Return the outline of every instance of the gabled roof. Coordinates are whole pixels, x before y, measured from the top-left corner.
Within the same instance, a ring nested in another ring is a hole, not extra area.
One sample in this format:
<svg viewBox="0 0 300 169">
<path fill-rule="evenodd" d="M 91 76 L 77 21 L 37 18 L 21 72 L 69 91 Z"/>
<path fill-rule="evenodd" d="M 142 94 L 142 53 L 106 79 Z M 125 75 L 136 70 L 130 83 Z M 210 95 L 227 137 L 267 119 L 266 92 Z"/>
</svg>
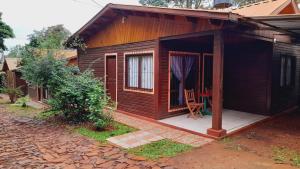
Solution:
<svg viewBox="0 0 300 169">
<path fill-rule="evenodd" d="M 243 18 L 238 14 L 234 14 L 230 12 L 219 10 L 210 10 L 198 9 L 176 8 L 155 7 L 145 6 L 131 5 L 115 4 L 111 4 L 111 3 L 107 5 L 87 23 L 75 33 L 72 37 L 76 36 L 80 36 L 88 34 L 88 30 L 93 30 L 91 29 L 99 28 L 99 24 L 101 27 L 101 25 L 106 24 L 120 14 L 122 15 L 126 15 L 134 13 L 138 13 L 138 14 L 142 13 L 150 15 L 169 15 L 189 17 L 196 18 L 206 18 L 213 19 L 228 20 L 237 21 L 239 17 L 240 18 Z"/>
<path fill-rule="evenodd" d="M 143 16 L 155 16 L 162 15 L 169 16 L 167 15 L 179 16 L 183 16 L 189 18 L 205 18 L 212 19 L 227 20 L 232 21 L 236 23 L 241 20 L 248 21 L 250 17 L 261 16 L 267 16 L 278 15 L 284 9 L 290 5 L 292 5 L 292 7 L 296 13 L 300 13 L 299 9 L 296 4 L 295 0 L 265 0 L 260 2 L 245 6 L 235 9 L 217 10 L 215 9 L 211 10 L 197 9 L 175 8 L 156 7 L 142 6 L 133 5 L 111 4 L 107 5 L 87 23 L 74 34 L 72 36 L 69 40 L 76 36 L 79 36 L 83 38 L 87 37 L 92 36 L 94 31 L 102 28 L 102 25 L 106 25 L 118 16 L 126 16 L 132 14 Z"/>
<path fill-rule="evenodd" d="M 240 7 L 236 9 L 233 9 L 232 12 L 240 15 L 248 17 L 261 16 L 265 16 L 276 15 L 280 14 L 281 11 L 290 5 L 292 5 L 297 14 L 298 13 L 300 12 L 298 7 L 294 0 L 264 0 L 264 1 Z"/>
<path fill-rule="evenodd" d="M 21 62 L 21 58 L 5 58 L 3 65 L 7 65 L 9 71 L 10 69 L 11 71 L 14 70 L 18 69 L 18 66 L 19 68 Z"/>
</svg>

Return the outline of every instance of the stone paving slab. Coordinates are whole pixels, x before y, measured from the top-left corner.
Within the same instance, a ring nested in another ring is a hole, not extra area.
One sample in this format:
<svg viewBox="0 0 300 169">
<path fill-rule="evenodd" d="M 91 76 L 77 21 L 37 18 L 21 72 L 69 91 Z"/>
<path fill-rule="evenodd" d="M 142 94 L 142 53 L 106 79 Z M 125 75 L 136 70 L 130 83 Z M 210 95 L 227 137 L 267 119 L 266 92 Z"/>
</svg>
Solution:
<svg viewBox="0 0 300 169">
<path fill-rule="evenodd" d="M 158 141 L 164 139 L 164 138 L 156 134 L 142 130 L 138 131 L 122 135 L 109 138 L 107 140 L 112 143 L 123 148 L 132 148 L 147 144 L 152 143 L 150 142 Z"/>
<path fill-rule="evenodd" d="M 8 113 L 4 106 L 0 106 L 0 168 L 7 169 L 67 169 L 134 169 L 149 169 L 153 168 L 162 169 L 170 169 L 175 168 L 160 161 L 149 161 L 141 157 L 138 157 L 127 153 L 118 147 L 110 144 L 103 144 L 86 138 L 68 131 L 62 126 L 28 118 L 17 117 Z"/>
<path fill-rule="evenodd" d="M 183 131 L 168 127 L 152 122 L 138 118 L 124 114 L 123 113 L 115 112 L 114 114 L 113 112 L 114 119 L 119 122 L 136 128 L 139 129 L 142 133 L 145 132 L 151 133 L 164 139 L 169 139 L 173 141 L 181 143 L 190 145 L 194 147 L 199 147 L 207 144 L 215 140 L 208 138 L 197 135 L 196 135 Z M 123 142 L 125 141 L 120 141 L 116 140 L 119 138 L 113 138 L 114 144 L 119 143 L 121 144 L 116 144 L 122 147 L 126 146 L 123 148 L 130 147 L 129 145 L 124 145 Z M 131 143 L 134 144 L 136 143 Z"/>
</svg>

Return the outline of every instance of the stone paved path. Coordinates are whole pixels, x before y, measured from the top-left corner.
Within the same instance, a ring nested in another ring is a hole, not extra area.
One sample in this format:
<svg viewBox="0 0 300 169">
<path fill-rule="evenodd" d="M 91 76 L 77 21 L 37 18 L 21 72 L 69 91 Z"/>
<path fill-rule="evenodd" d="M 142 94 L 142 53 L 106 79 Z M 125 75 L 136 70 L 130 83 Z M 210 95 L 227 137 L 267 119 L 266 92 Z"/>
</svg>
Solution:
<svg viewBox="0 0 300 169">
<path fill-rule="evenodd" d="M 159 124 L 141 119 L 117 112 L 115 112 L 114 114 L 113 112 L 114 119 L 119 122 L 123 123 L 141 130 L 142 134 L 144 134 L 144 137 L 140 137 L 140 133 L 138 133 L 136 137 L 136 133 L 129 133 L 124 136 L 117 136 L 113 138 L 108 139 L 113 143 L 122 147 L 127 148 L 136 147 L 136 145 L 142 145 L 143 142 L 146 144 L 149 143 L 148 139 L 160 140 L 155 137 L 159 137 L 172 140 L 181 143 L 190 145 L 194 147 L 200 147 L 213 141 L 215 140 L 204 137 L 196 135 L 183 131 L 164 126 Z M 149 139 L 149 134 L 145 134 L 146 133 L 150 133 L 152 134 L 150 138 Z M 138 137 L 140 139 L 135 139 Z M 142 138 L 144 141 L 141 141 Z"/>
<path fill-rule="evenodd" d="M 134 148 L 142 145 L 149 144 L 152 142 L 158 141 L 164 139 L 163 137 L 157 135 L 143 130 L 139 130 L 139 131 L 129 133 L 122 135 L 117 136 L 108 138 L 107 140 L 110 142 L 123 148 Z"/>
<path fill-rule="evenodd" d="M 48 169 L 55 169 L 59 168 L 68 169 L 90 169 L 94 168 L 113 169 L 121 169 L 125 168 L 132 169 L 144 169 L 174 168 L 159 162 L 145 161 L 145 159 L 131 155 L 112 145 L 106 144 L 101 144 L 97 142 L 69 132 L 60 126 L 48 124 L 44 122 L 34 120 L 27 118 L 16 117 L 6 113 L 4 108 L 0 106 L 0 168 L 11 169 L 27 168 Z"/>
</svg>

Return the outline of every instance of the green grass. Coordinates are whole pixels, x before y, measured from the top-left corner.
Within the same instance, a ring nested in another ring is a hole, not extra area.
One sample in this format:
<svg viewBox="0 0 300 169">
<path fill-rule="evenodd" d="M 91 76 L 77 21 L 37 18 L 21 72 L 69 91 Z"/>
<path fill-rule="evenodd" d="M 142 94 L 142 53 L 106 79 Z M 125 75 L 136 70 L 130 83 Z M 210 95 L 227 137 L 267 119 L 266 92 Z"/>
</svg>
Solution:
<svg viewBox="0 0 300 169">
<path fill-rule="evenodd" d="M 135 155 L 144 157 L 150 159 L 154 160 L 160 158 L 167 157 L 171 157 L 175 156 L 180 153 L 182 153 L 188 151 L 192 149 L 192 146 L 187 145 L 179 143 L 177 143 L 166 139 L 164 140 L 163 140 L 155 142 L 141 146 L 134 148 L 128 150 L 128 152 Z"/>
<path fill-rule="evenodd" d="M 85 127 L 80 127 L 75 129 L 75 133 L 76 132 L 82 135 L 93 139 L 102 142 L 102 143 L 107 141 L 106 140 L 107 138 L 120 135 L 135 131 L 138 129 L 133 128 L 123 124 L 115 122 L 114 125 L 114 127 L 115 129 L 111 131 L 94 131 Z"/>
<path fill-rule="evenodd" d="M 36 116 L 42 111 L 44 110 L 34 108 L 32 107 L 26 106 L 28 107 L 22 107 L 18 105 L 10 104 L 6 104 L 5 106 L 8 111 L 9 112 L 14 114 L 18 116 L 28 117 L 32 118 Z"/>
<path fill-rule="evenodd" d="M 300 167 L 300 154 L 297 152 L 288 148 L 284 147 L 274 147 L 273 150 L 273 158 L 276 163 L 280 163 L 281 164 L 285 163 L 286 164 L 290 164 L 297 167 Z"/>
<path fill-rule="evenodd" d="M 226 137 L 222 139 L 221 138 L 221 142 L 225 144 L 230 144 L 234 142 L 234 139 L 231 137 Z"/>
<path fill-rule="evenodd" d="M 23 107 L 17 104 L 11 104 L 9 100 L 1 98 L 0 99 L 0 105 L 6 108 L 8 113 L 9 113 L 13 114 L 17 116 L 28 117 L 32 118 L 36 116 L 41 112 L 44 110 L 34 108 L 29 106 L 25 107 Z"/>
</svg>

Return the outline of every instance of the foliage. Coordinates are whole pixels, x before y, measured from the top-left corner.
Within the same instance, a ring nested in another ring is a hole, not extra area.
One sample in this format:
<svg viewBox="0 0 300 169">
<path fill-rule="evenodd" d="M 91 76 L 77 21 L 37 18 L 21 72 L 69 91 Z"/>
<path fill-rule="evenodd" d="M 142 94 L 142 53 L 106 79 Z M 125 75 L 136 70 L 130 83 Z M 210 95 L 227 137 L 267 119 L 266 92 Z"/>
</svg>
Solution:
<svg viewBox="0 0 300 169">
<path fill-rule="evenodd" d="M 46 55 L 47 56 L 39 56 L 39 54 L 29 54 L 26 58 L 25 54 L 22 61 L 22 66 L 21 70 L 22 74 L 22 78 L 24 79 L 32 85 L 37 86 L 41 86 L 45 88 L 47 88 L 51 91 L 56 89 L 55 88 L 59 86 L 60 81 L 58 80 L 60 77 L 64 77 L 68 75 L 72 74 L 73 68 L 71 67 L 66 67 L 66 61 L 64 60 L 59 60 L 54 58 L 53 54 L 50 50 Z"/>
<path fill-rule="evenodd" d="M 105 93 L 102 82 L 94 78 L 92 72 L 88 71 L 82 73 L 75 76 L 73 75 L 68 75 L 57 79 L 59 85 L 57 87 L 52 94 L 53 98 L 49 100 L 49 104 L 51 105 L 54 110 L 62 111 L 63 115 L 69 120 L 76 122 L 81 122 L 88 121 L 93 122 L 95 126 L 99 129 L 103 129 L 110 125 L 112 118 L 109 114 L 103 111 L 106 106 L 108 106 L 109 100 Z"/>
<path fill-rule="evenodd" d="M 66 60 L 58 59 L 55 57 L 57 49 L 64 49 L 66 44 L 65 42 L 71 33 L 61 25 L 54 26 L 39 31 L 35 31 L 33 34 L 29 35 L 29 43 L 21 50 L 22 62 L 21 72 L 24 80 L 26 80 L 30 85 L 43 87 L 48 89 L 51 94 L 51 99 L 47 100 L 51 107 L 52 105 L 52 110 L 49 116 L 55 111 L 54 115 L 62 115 L 66 120 L 74 122 L 92 122 L 97 129 L 103 129 L 110 125 L 112 118 L 108 111 L 106 114 L 103 109 L 108 106 L 110 100 L 106 95 L 101 82 L 93 77 L 92 73 L 88 71 L 80 74 L 78 67 L 70 67 L 66 66 Z M 79 47 L 85 47 L 81 39 L 77 38 L 68 45 Z"/>
<path fill-rule="evenodd" d="M 5 87 L 7 83 L 6 81 L 5 74 L 3 73 L 1 74 L 0 75 L 0 87 L 1 89 Z"/>
<path fill-rule="evenodd" d="M 12 104 L 8 105 L 3 105 L 7 108 L 8 112 L 18 116 L 28 117 L 33 118 L 37 116 L 42 111 L 41 109 L 37 109 L 29 106 L 25 107 L 22 107 L 18 105 Z"/>
<path fill-rule="evenodd" d="M 28 37 L 30 42 L 28 44 L 30 47 L 44 49 L 63 49 L 64 47 L 64 43 L 68 38 L 71 34 L 70 31 L 63 27 L 63 25 L 56 25 L 46 28 L 45 28 L 40 31 L 34 31 L 34 33 L 29 35 Z"/>
<path fill-rule="evenodd" d="M 121 135 L 135 131 L 137 130 L 135 129 L 130 127 L 122 124 L 120 123 L 114 123 L 113 126 L 113 130 L 109 131 L 103 131 L 97 132 L 99 131 L 94 131 L 90 129 L 83 127 L 76 128 L 75 131 L 82 135 L 96 140 L 101 142 L 105 142 L 107 138 L 115 136 Z"/>
<path fill-rule="evenodd" d="M 300 156 L 299 152 L 297 152 L 288 148 L 284 147 L 274 147 L 273 150 L 273 158 L 275 162 L 280 164 L 285 163 L 289 163 L 295 166 L 300 167 Z"/>
<path fill-rule="evenodd" d="M 22 107 L 28 107 L 28 106 L 27 104 L 30 100 L 28 96 L 24 96 L 26 97 L 22 97 L 18 99 L 17 98 L 16 104 L 21 106 Z"/>
<path fill-rule="evenodd" d="M 300 167 L 300 154 L 295 154 L 292 158 L 291 160 L 293 165 L 299 167 Z"/>
<path fill-rule="evenodd" d="M 11 103 L 14 103 L 18 97 L 19 97 L 23 94 L 20 88 L 23 86 L 21 86 L 17 88 L 7 87 L 2 89 L 4 90 L 2 92 L 9 95 L 9 96 Z"/>
<path fill-rule="evenodd" d="M 143 5 L 150 6 L 154 6 L 169 7 L 173 7 L 171 6 L 182 8 L 192 8 L 194 9 L 205 8 L 209 7 L 210 1 L 206 0 L 142 0 L 138 1 Z"/>
<path fill-rule="evenodd" d="M 0 13 L 0 52 L 6 50 L 7 50 L 7 48 L 4 44 L 4 39 L 10 38 L 14 38 L 14 34 L 12 28 L 4 22 L 2 20 L 2 13 Z"/>
<path fill-rule="evenodd" d="M 155 142 L 138 147 L 134 148 L 128 150 L 128 152 L 136 155 L 145 157 L 151 159 L 156 159 L 164 157 L 170 157 L 175 156 L 179 153 L 182 153 L 191 150 L 192 148 L 191 146 L 179 143 L 177 143 L 166 139 L 164 140 L 163 140 Z"/>
<path fill-rule="evenodd" d="M 86 47 L 85 43 L 84 43 L 83 39 L 77 36 L 73 37 L 72 36 L 69 40 L 64 43 L 64 46 L 67 48 L 72 48 L 79 49 L 83 51 L 85 51 Z"/>
<path fill-rule="evenodd" d="M 32 85 L 37 86 L 41 86 L 48 89 L 51 94 L 51 98 L 48 103 L 51 105 L 54 110 L 62 114 L 68 121 L 77 122 L 83 122 L 87 121 L 91 122 L 99 129 L 103 129 L 110 125 L 112 118 L 108 113 L 104 113 L 103 110 L 109 103 L 109 99 L 105 93 L 102 82 L 94 78 L 92 72 L 88 71 L 80 74 L 78 68 L 66 66 L 66 61 L 53 58 L 53 54 L 50 50 L 46 56 L 39 56 L 41 53 L 29 52 L 28 56 L 23 58 L 23 66 L 20 68 L 24 79 Z"/>
<path fill-rule="evenodd" d="M 154 6 L 167 7 L 171 7 L 188 8 L 198 9 L 203 8 L 211 8 L 211 1 L 207 0 L 139 0 L 140 4 L 147 6 Z M 263 0 L 232 0 L 232 4 L 235 6 L 241 6 L 259 2 Z M 300 0 L 299 1 L 300 3 Z"/>
<path fill-rule="evenodd" d="M 47 110 L 40 113 L 35 117 L 38 119 L 43 120 L 47 120 L 51 118 L 59 115 L 61 113 L 58 111 L 53 110 L 49 109 L 51 110 Z"/>
<path fill-rule="evenodd" d="M 8 55 L 5 57 L 12 58 L 21 58 L 22 56 L 23 50 L 25 50 L 24 47 L 25 46 L 17 45 L 15 46 L 11 48 L 10 48 L 9 52 L 10 51 Z"/>
<path fill-rule="evenodd" d="M 242 6 L 251 4 L 256 3 L 264 0 L 234 0 L 232 1 L 233 5 L 238 6 Z"/>
<path fill-rule="evenodd" d="M 140 0 L 139 3 L 145 6 L 149 5 L 153 6 L 168 7 L 168 2 L 165 0 Z"/>
</svg>

